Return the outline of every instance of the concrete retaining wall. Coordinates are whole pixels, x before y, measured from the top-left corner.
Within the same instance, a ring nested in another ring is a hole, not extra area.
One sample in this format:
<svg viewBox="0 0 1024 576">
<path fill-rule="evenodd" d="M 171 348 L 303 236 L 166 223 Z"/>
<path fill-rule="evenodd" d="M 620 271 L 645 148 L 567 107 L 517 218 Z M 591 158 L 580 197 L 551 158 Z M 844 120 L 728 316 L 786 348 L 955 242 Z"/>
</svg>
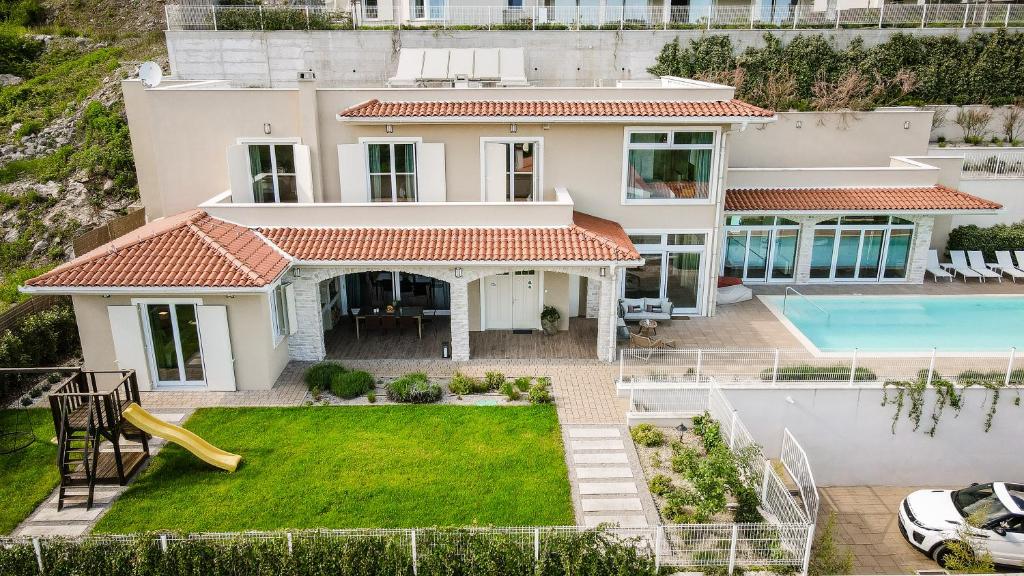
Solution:
<svg viewBox="0 0 1024 576">
<path fill-rule="evenodd" d="M 900 417 L 894 434 L 891 430 L 894 405 L 881 406 L 881 389 L 773 389 L 727 389 L 727 396 L 754 437 L 765 446 L 766 454 L 779 454 L 783 428 L 788 427 L 808 454 L 818 485 L 903 485 L 955 486 L 988 481 L 1020 481 L 1024 468 L 1024 458 L 1019 447 L 1019 439 L 1024 437 L 1024 406 L 1015 406 L 1016 391 L 1003 389 L 990 433 L 984 433 L 984 423 L 992 393 L 982 389 L 968 389 L 959 416 L 946 406 L 934 437 L 928 436 L 935 397 L 932 390 L 926 392 L 920 429 L 915 432 L 905 415 Z M 904 414 L 911 404 L 907 398 Z"/>
<path fill-rule="evenodd" d="M 539 85 L 589 85 L 602 82 L 610 84 L 619 79 L 650 78 L 646 69 L 653 64 L 663 45 L 675 38 L 685 41 L 708 34 L 729 35 L 737 50 L 762 45 L 765 30 L 702 31 L 488 31 L 402 30 L 393 31 L 167 31 L 165 36 L 173 75 L 190 80 L 227 79 L 244 86 L 276 87 L 293 86 L 298 71 L 313 68 L 324 85 L 333 86 L 379 84 L 395 72 L 400 47 L 456 48 L 487 47 L 526 47 L 527 78 Z M 897 32 L 924 35 L 956 35 L 964 39 L 977 29 L 931 29 L 870 29 L 821 31 L 842 47 L 856 38 L 862 38 L 868 46 L 884 42 Z M 806 31 L 773 30 L 785 42 Z"/>
</svg>

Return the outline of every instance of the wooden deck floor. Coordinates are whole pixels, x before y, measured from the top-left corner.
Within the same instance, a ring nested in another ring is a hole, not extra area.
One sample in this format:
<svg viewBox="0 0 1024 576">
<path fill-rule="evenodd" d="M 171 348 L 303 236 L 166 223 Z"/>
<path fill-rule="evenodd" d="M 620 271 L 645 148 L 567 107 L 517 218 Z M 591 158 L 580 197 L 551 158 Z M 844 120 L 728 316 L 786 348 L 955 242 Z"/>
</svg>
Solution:
<svg viewBox="0 0 1024 576">
<path fill-rule="evenodd" d="M 120 484 L 117 472 L 116 463 L 113 452 L 100 452 L 97 459 L 97 484 L 109 485 L 111 484 L 116 485 Z M 138 468 L 142 465 L 146 458 L 145 452 L 128 452 L 122 451 L 121 456 L 125 474 L 125 478 L 130 478 Z M 84 473 L 80 471 L 73 471 L 71 477 L 75 480 L 84 481 Z"/>
<path fill-rule="evenodd" d="M 596 357 L 597 322 L 593 319 L 571 318 L 569 330 L 560 332 L 553 336 L 546 336 L 538 330 L 528 334 L 516 334 L 510 331 L 470 332 L 470 356 L 475 359 L 587 359 Z M 327 357 L 338 359 L 420 359 L 440 357 L 442 342 L 450 340 L 450 326 L 448 317 L 433 317 L 430 322 L 424 325 L 423 338 L 418 338 L 416 332 L 410 329 L 403 332 L 394 330 L 387 333 L 375 332 L 356 338 L 354 328 L 350 322 L 344 321 L 325 335 Z"/>
</svg>

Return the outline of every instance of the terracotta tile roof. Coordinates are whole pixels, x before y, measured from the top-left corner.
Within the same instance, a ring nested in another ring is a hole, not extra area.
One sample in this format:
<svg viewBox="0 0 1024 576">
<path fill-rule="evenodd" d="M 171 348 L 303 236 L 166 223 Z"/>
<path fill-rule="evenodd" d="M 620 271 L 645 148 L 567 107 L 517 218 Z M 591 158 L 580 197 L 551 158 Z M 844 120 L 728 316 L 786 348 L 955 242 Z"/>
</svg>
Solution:
<svg viewBox="0 0 1024 576">
<path fill-rule="evenodd" d="M 284 251 L 298 260 L 375 261 L 542 261 L 622 261 L 639 259 L 639 255 L 623 230 L 617 223 L 580 213 L 574 213 L 574 224 L 564 227 L 526 228 L 266 228 L 259 231 Z"/>
<path fill-rule="evenodd" d="M 772 117 L 774 113 L 739 100 L 721 101 L 390 101 L 384 102 L 374 99 L 349 108 L 339 113 L 341 118 L 409 118 L 432 117 L 748 117 Z"/>
<path fill-rule="evenodd" d="M 261 287 L 274 281 L 287 267 L 289 260 L 251 229 L 210 217 L 204 211 L 191 211 L 155 221 L 37 277 L 27 281 L 26 285 L 36 287 Z"/>
<path fill-rule="evenodd" d="M 733 212 L 752 211 L 946 211 L 973 210 L 992 210 L 1002 208 L 1000 204 L 943 186 L 938 185 L 922 187 L 802 188 L 774 189 L 731 189 L 726 192 L 725 210 Z"/>
</svg>

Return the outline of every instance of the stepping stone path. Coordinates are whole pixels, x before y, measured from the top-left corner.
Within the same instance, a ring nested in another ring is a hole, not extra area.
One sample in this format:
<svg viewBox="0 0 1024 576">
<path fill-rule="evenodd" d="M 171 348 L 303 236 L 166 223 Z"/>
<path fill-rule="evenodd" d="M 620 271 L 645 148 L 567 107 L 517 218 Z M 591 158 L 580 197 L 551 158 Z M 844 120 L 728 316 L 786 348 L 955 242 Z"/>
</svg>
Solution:
<svg viewBox="0 0 1024 576">
<path fill-rule="evenodd" d="M 637 464 L 628 457 L 627 450 L 632 451 L 631 441 L 623 428 L 613 426 L 605 427 L 588 427 L 568 426 L 566 432 L 570 475 L 574 494 L 578 494 L 578 514 L 583 525 L 591 527 L 607 523 L 629 528 L 649 526 L 641 496 L 643 488 L 643 475 Z"/>
<path fill-rule="evenodd" d="M 104 485 L 97 485 L 94 492 L 93 506 L 88 511 L 85 507 L 87 487 L 73 487 L 68 489 L 63 510 L 57 511 L 58 489 L 25 520 L 14 530 L 13 535 L 29 537 L 42 536 L 53 536 L 74 537 L 87 534 L 99 519 L 109 510 L 112 503 L 126 490 L 128 486 Z M 153 413 L 154 416 L 177 426 L 185 419 L 186 413 Z M 163 439 L 152 437 L 149 442 L 151 459 L 166 443 Z M 105 440 L 100 446 L 100 452 L 112 452 L 112 446 Z M 122 447 L 134 451 L 138 445 L 134 443 L 122 441 Z"/>
</svg>

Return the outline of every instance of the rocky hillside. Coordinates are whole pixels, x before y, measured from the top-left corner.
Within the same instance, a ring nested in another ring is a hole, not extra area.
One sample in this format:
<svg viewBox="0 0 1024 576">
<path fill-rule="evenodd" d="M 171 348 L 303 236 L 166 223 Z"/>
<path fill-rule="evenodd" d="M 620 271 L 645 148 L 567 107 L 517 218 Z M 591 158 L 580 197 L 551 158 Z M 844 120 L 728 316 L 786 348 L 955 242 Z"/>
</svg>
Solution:
<svg viewBox="0 0 1024 576">
<path fill-rule="evenodd" d="M 19 282 L 70 257 L 72 240 L 76 235 L 125 212 L 139 198 L 119 82 L 134 73 L 140 61 L 151 59 L 166 63 L 162 40 L 162 3 L 125 0 L 53 0 L 42 4 L 44 10 L 29 23 L 24 15 L 39 0 L 22 0 L 13 9 L 0 0 L 0 14 L 7 14 L 8 21 L 0 26 L 0 241 L 0 311 L 19 297 L 15 289 Z"/>
</svg>

